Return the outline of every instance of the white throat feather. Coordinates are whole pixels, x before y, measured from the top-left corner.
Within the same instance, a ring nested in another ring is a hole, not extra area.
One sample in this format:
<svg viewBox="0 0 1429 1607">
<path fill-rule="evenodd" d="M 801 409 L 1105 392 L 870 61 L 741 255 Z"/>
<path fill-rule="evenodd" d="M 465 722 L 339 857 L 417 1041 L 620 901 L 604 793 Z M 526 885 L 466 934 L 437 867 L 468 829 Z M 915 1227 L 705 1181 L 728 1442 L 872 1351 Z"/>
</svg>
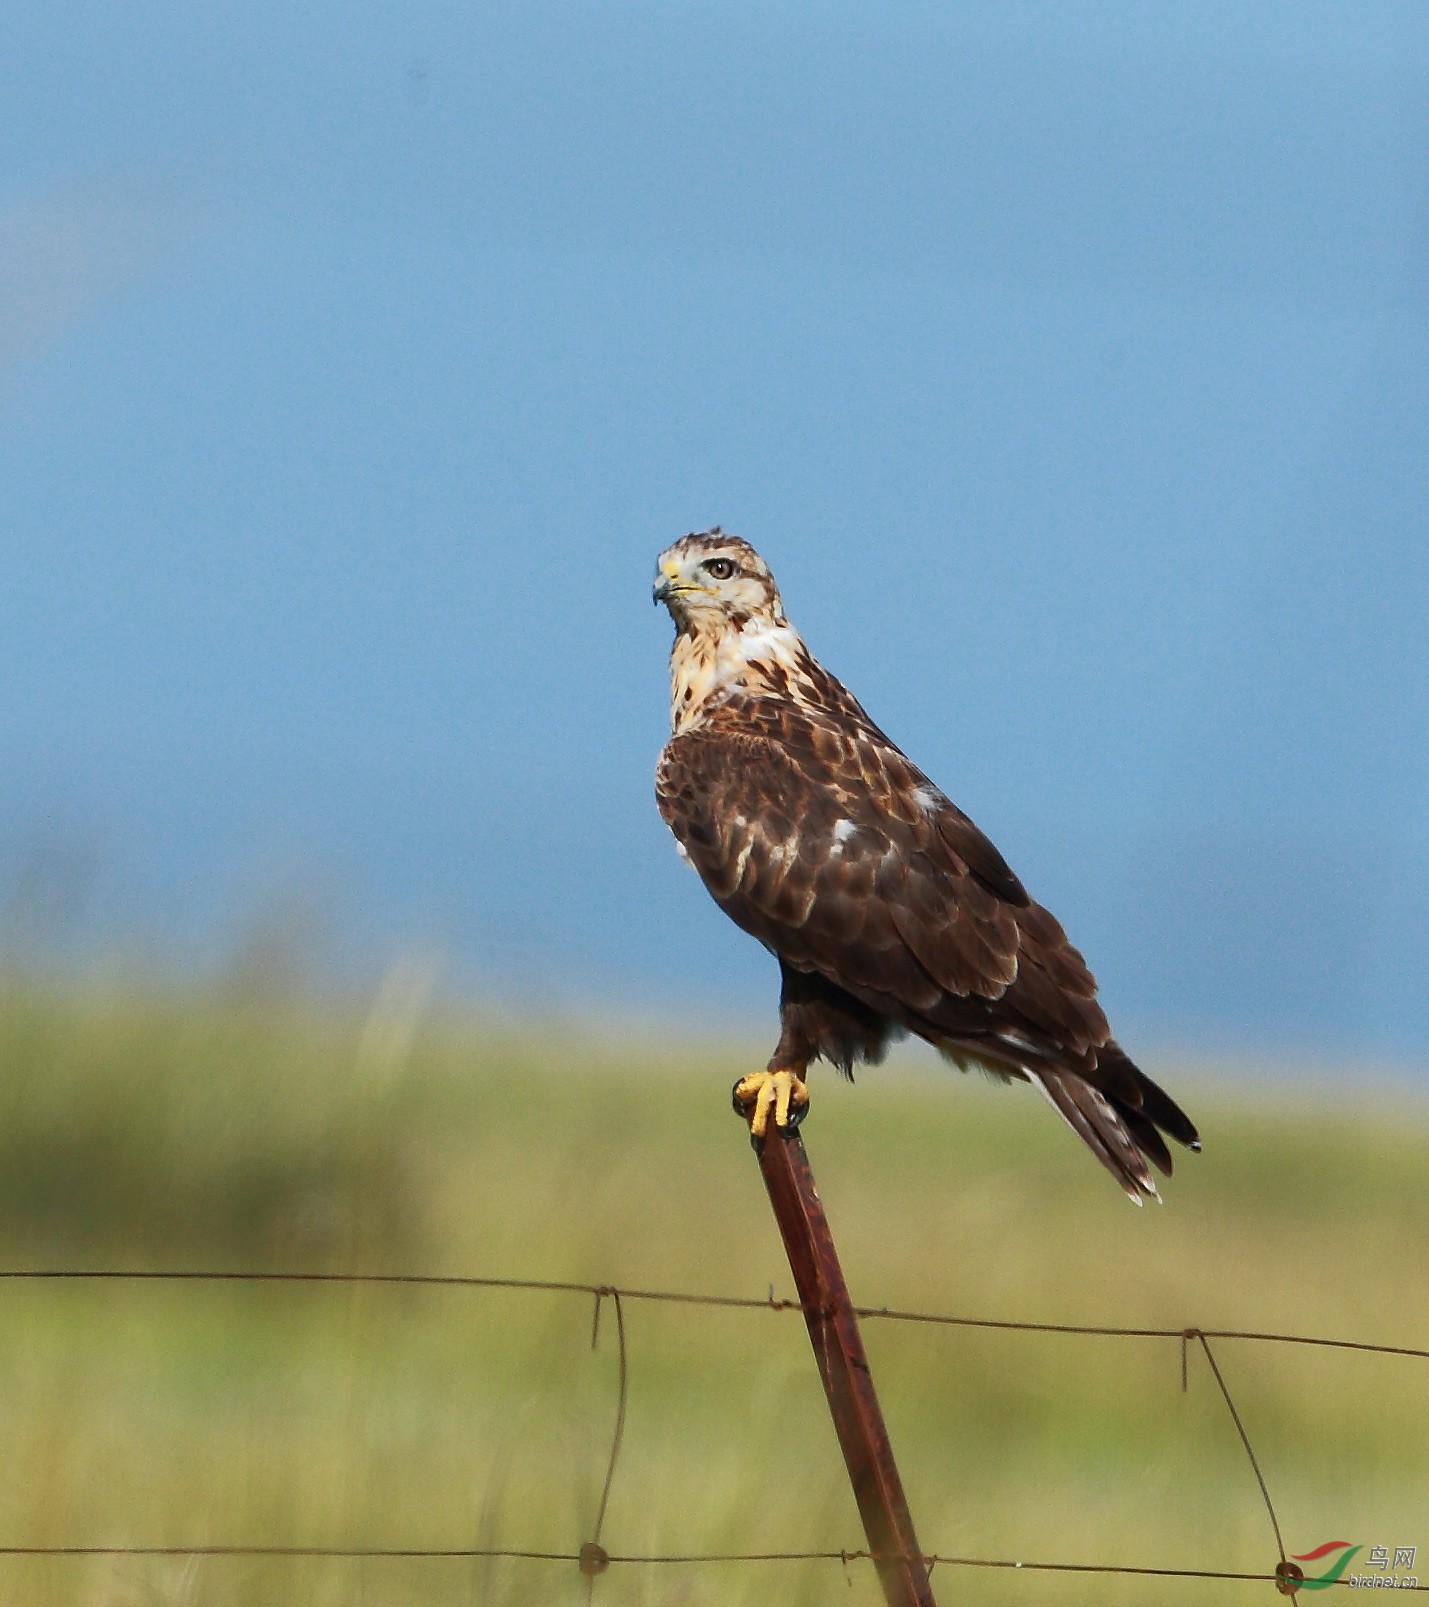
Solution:
<svg viewBox="0 0 1429 1607">
<path fill-rule="evenodd" d="M 730 621 L 717 631 L 698 626 L 679 629 L 670 656 L 672 732 L 680 733 L 696 723 L 710 706 L 736 690 L 756 695 L 813 696 L 812 659 L 797 632 L 784 620 L 753 616 L 736 626 Z"/>
</svg>

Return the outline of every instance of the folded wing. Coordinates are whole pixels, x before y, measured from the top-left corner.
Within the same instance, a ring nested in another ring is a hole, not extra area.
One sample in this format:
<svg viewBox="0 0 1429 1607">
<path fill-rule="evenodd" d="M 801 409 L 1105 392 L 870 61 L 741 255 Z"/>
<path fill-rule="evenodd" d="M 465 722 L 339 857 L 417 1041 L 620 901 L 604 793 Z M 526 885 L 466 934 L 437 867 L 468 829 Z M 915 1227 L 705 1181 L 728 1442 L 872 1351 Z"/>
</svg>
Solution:
<svg viewBox="0 0 1429 1607">
<path fill-rule="evenodd" d="M 1184 1115 L 1113 1043 L 1087 966 L 1054 917 L 1030 898 L 991 842 L 875 726 L 859 720 L 777 699 L 736 696 L 666 746 L 656 782 L 661 812 L 714 898 L 732 919 L 795 969 L 817 973 L 866 1004 L 959 1058 L 968 1057 L 1034 1081 L 1133 1198 L 1156 1193 L 1145 1159 L 1170 1172 L 1170 1158 L 1158 1129 L 1190 1144 L 1196 1132 Z"/>
</svg>

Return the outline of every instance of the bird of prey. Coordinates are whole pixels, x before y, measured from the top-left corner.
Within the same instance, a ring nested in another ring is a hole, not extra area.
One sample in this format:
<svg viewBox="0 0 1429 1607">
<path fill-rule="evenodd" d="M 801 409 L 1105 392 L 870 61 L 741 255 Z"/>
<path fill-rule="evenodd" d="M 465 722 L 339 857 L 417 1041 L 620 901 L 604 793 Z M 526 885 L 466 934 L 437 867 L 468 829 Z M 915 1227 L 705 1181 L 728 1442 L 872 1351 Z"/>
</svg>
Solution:
<svg viewBox="0 0 1429 1607">
<path fill-rule="evenodd" d="M 656 779 L 658 806 L 679 847 L 724 912 L 778 957 L 781 972 L 780 1037 L 766 1069 L 738 1081 L 733 1096 L 756 1136 L 797 1123 L 807 1106 L 806 1069 L 821 1056 L 851 1078 L 855 1063 L 879 1061 L 891 1041 L 912 1031 L 961 1067 L 1036 1086 L 1136 1204 L 1159 1196 L 1147 1162 L 1171 1175 L 1166 1136 L 1199 1150 L 1198 1131 L 1174 1101 L 1135 1065 L 1110 1035 L 1090 971 L 1054 916 L 1032 899 L 991 842 L 875 725 L 849 691 L 814 659 L 786 617 L 771 571 L 748 543 L 716 528 L 682 537 L 659 556 L 653 597 L 668 607 L 676 628 L 670 661 L 672 733 L 660 756 Z"/>
</svg>

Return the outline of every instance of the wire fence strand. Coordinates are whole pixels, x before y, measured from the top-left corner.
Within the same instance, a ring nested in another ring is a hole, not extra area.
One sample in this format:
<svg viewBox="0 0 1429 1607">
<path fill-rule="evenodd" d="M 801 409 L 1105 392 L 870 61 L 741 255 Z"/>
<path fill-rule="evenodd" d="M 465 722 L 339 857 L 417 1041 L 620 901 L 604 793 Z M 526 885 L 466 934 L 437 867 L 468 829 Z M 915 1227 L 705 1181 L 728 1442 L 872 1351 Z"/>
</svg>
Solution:
<svg viewBox="0 0 1429 1607">
<path fill-rule="evenodd" d="M 1271 1523 L 1278 1556 L 1282 1565 L 1286 1560 L 1284 1546 L 1278 1518 L 1261 1468 L 1242 1420 L 1204 1332 L 1193 1330 L 1192 1335 L 1200 1343 L 1254 1473 Z"/>
<path fill-rule="evenodd" d="M 206 1544 L 202 1545 L 0 1545 L 0 1558 L 160 1557 L 194 1559 L 499 1560 L 577 1564 L 586 1578 L 588 1602 L 598 1576 L 610 1567 L 763 1564 L 887 1562 L 899 1558 L 862 1549 L 737 1552 L 626 1553 L 605 1551 L 601 1539 L 624 1437 L 629 1386 L 625 1301 L 783 1313 L 805 1311 L 801 1301 L 776 1297 L 771 1286 L 767 1298 L 628 1287 L 581 1281 L 425 1273 L 50 1268 L 0 1270 L 0 1282 L 372 1286 L 505 1291 L 586 1296 L 594 1300 L 590 1346 L 598 1345 L 603 1303 L 608 1299 L 614 1307 L 618 1352 L 617 1402 L 611 1444 L 591 1538 L 576 1551 L 513 1548 Z M 1281 1571 L 1257 1572 L 1144 1565 L 976 1557 L 933 1552 L 921 1554 L 922 1565 L 1060 1574 L 1272 1583 L 1285 1593 L 1300 1587 L 1285 1575 L 1287 1564 L 1278 1516 L 1249 1435 L 1209 1341 L 1233 1340 L 1429 1360 L 1429 1349 L 1344 1338 L 1243 1329 L 1133 1327 L 987 1318 L 880 1306 L 853 1308 L 860 1319 L 1009 1333 L 1174 1341 L 1180 1345 L 1182 1390 L 1188 1388 L 1188 1347 L 1200 1346 L 1254 1473 L 1272 1528 Z M 1426 1594 L 1429 1586 L 1386 1577 L 1372 1581 Z M 1307 1582 L 1314 1588 L 1360 1584 L 1355 1577 Z"/>
<path fill-rule="evenodd" d="M 607 1566 L 690 1566 L 737 1564 L 849 1563 L 886 1560 L 921 1560 L 925 1565 L 1025 1572 L 1281 1584 L 1284 1577 L 1274 1572 L 978 1557 L 929 1552 L 912 1557 L 855 1549 L 770 1552 L 604 1553 Z M 484 1547 L 435 1548 L 230 1545 L 160 1546 L 97 1545 L 69 1546 L 0 1546 L 0 1558 L 159 1558 L 393 1561 L 449 1561 L 502 1560 L 581 1564 L 585 1552 Z M 1429 1594 L 1429 1585 L 1397 1583 L 1397 1589 Z M 1343 1578 L 1324 1583 L 1353 1588 L 1358 1581 Z"/>
<path fill-rule="evenodd" d="M 621 1294 L 613 1289 L 599 1291 L 595 1298 L 591 1345 L 594 1350 L 598 1341 L 602 1300 L 608 1292 L 615 1308 L 618 1349 L 618 1384 L 617 1405 L 610 1452 L 591 1539 L 581 1550 L 578 1560 L 587 1581 L 587 1601 L 592 1601 L 595 1578 L 609 1566 L 609 1557 L 600 1542 L 616 1468 L 623 1442 L 628 1396 L 628 1363 L 625 1322 Z"/>
<path fill-rule="evenodd" d="M 744 1310 L 804 1313 L 801 1301 L 770 1295 L 765 1298 L 620 1286 L 571 1280 L 548 1280 L 452 1274 L 215 1270 L 91 1269 L 0 1269 L 0 1281 L 194 1282 L 396 1286 L 483 1289 L 578 1294 L 590 1297 L 618 1297 L 629 1302 L 650 1302 Z M 859 1319 L 1001 1331 L 1058 1334 L 1073 1336 L 1181 1340 L 1189 1334 L 1215 1339 L 1317 1347 L 1429 1360 L 1429 1348 L 1323 1336 L 1243 1329 L 1095 1325 L 977 1317 L 900 1308 L 856 1305 L 852 1308 Z"/>
</svg>

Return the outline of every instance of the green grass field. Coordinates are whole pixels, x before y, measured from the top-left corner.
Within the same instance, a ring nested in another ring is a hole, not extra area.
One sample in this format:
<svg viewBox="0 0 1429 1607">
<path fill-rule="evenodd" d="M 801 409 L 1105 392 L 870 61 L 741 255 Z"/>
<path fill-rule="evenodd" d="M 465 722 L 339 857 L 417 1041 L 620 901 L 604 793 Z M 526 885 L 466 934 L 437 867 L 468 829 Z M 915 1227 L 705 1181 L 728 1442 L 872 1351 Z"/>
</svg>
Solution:
<svg viewBox="0 0 1429 1607">
<path fill-rule="evenodd" d="M 726 1100 L 743 1061 L 706 1040 L 549 1031 L 426 1011 L 422 976 L 399 967 L 371 1008 L 340 1008 L 219 986 L 196 992 L 11 983 L 0 997 L 0 1264 L 9 1267 L 397 1270 L 590 1281 L 760 1297 L 792 1290 L 754 1162 Z M 471 1290 L 0 1283 L 0 1545 L 245 1543 L 574 1549 L 591 1527 L 609 1445 L 617 1381 L 610 1309 L 595 1353 L 588 1297 Z M 869 1072 L 854 1089 L 819 1071 L 806 1137 L 856 1300 L 979 1316 L 1137 1325 L 1269 1328 L 1422 1345 L 1429 1341 L 1429 1115 L 1423 1102 L 1155 1066 L 1201 1121 L 1207 1152 L 1180 1165 L 1162 1209 L 1135 1210 L 1037 1098 L 915 1062 Z M 1176 1343 L 921 1328 L 871 1321 L 865 1335 L 922 1541 L 963 1555 L 1255 1570 L 1276 1560 L 1254 1480 L 1202 1358 L 1183 1396 Z M 624 1553 L 855 1547 L 863 1542 L 799 1316 L 629 1303 L 630 1417 L 603 1538 Z M 1292 1552 L 1330 1539 L 1419 1547 L 1429 1575 L 1429 1362 L 1221 1341 L 1216 1352 L 1259 1453 Z M 0 1560 L 0 1601 L 22 1605 L 580 1603 L 585 1586 L 570 1564 L 464 1561 Z M 869 1569 L 836 1564 L 612 1568 L 594 1600 L 617 1604 L 875 1603 L 881 1599 Z M 943 1600 L 1020 1604 L 1270 1601 L 1271 1586 L 938 1571 Z"/>
</svg>

